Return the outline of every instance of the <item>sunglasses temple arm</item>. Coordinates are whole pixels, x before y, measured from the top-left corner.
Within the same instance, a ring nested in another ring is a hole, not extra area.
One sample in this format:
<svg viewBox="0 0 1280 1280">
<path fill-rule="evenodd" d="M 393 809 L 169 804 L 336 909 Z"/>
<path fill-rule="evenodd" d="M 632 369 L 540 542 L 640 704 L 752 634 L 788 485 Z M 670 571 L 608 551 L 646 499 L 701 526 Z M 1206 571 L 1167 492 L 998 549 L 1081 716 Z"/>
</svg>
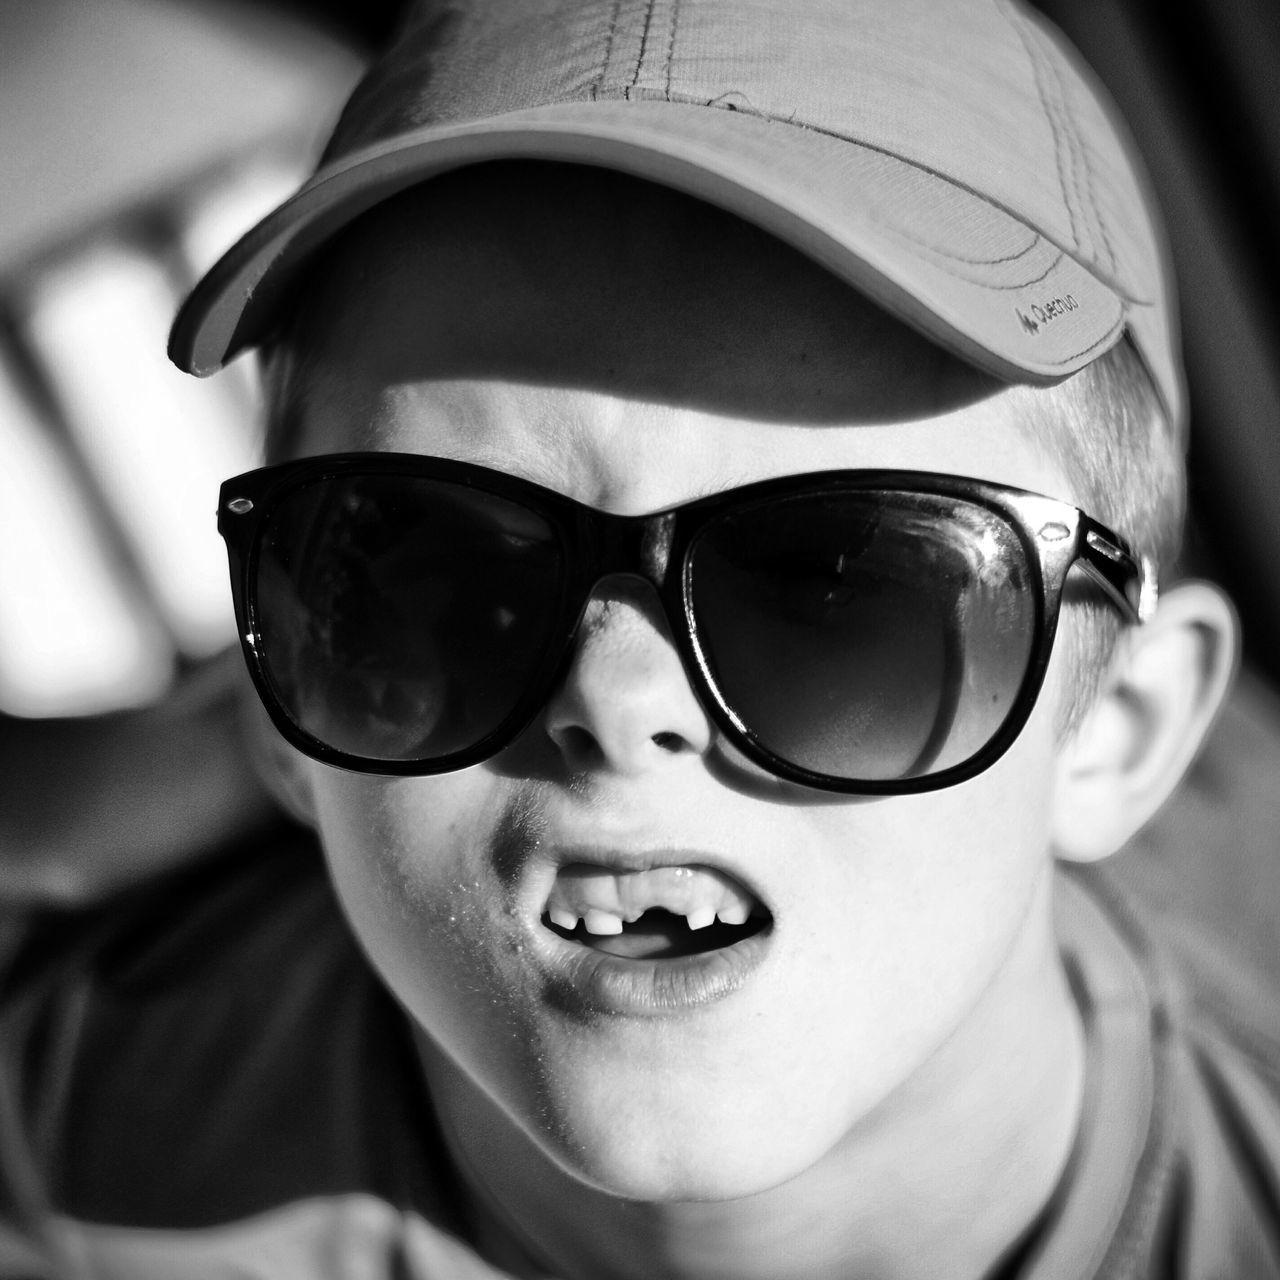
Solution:
<svg viewBox="0 0 1280 1280">
<path fill-rule="evenodd" d="M 1147 555 L 1137 559 L 1129 551 L 1125 543 L 1103 526 L 1085 517 L 1078 562 L 1082 567 L 1129 621 L 1140 623 L 1146 621 L 1154 611 L 1158 596 L 1158 573 L 1154 562 Z"/>
</svg>

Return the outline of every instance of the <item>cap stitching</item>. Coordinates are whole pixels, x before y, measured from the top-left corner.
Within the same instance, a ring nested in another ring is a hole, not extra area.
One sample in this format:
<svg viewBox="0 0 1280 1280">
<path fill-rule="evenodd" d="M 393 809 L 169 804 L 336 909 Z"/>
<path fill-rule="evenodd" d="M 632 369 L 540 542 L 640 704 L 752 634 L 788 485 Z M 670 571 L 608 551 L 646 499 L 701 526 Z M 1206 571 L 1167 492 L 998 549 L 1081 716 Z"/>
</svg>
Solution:
<svg viewBox="0 0 1280 1280">
<path fill-rule="evenodd" d="M 1028 39 L 1037 51 L 1039 65 L 1052 83 L 1052 110 L 1067 149 L 1072 193 L 1078 202 L 1089 238 L 1087 247 L 1082 241 L 1078 247 L 1092 256 L 1096 252 L 1098 239 L 1105 241 L 1105 233 L 1091 185 L 1092 177 L 1081 142 L 1079 129 L 1067 100 L 1066 85 L 1057 61 L 1047 54 L 1045 47 L 1048 42 L 1048 35 L 1037 27 L 1028 26 Z"/>
<path fill-rule="evenodd" d="M 664 94 L 667 100 L 671 101 L 674 49 L 680 9 L 680 0 L 672 0 L 672 5 L 668 45 L 666 53 L 666 74 Z"/>
<path fill-rule="evenodd" d="M 935 264 L 938 269 L 955 278 L 991 292 L 1010 292 L 1036 283 L 1047 276 L 1060 261 L 1068 255 L 1059 248 L 1056 257 L 1042 275 L 1017 285 L 996 285 L 972 280 L 951 269 L 946 263 L 947 254 L 935 251 L 942 261 Z M 1043 360 L 1044 365 L 1062 367 L 1108 342 L 1123 325 L 1125 313 L 1124 303 L 1118 295 L 1112 294 L 1117 310 L 1117 315 L 1103 335 L 1093 342 L 1081 348 L 1073 354 L 1057 360 Z M 930 246 L 909 236 L 889 224 L 880 222 L 880 226 L 889 233 L 929 252 Z"/>
<path fill-rule="evenodd" d="M 974 266 L 993 266 L 1004 265 L 1016 262 L 1034 252 L 1039 242 L 1045 239 L 1032 229 L 1027 227 L 1032 241 L 1024 248 L 1012 253 L 996 257 L 971 257 L 951 252 L 940 246 L 919 238 L 904 229 L 896 227 L 878 217 L 873 217 L 878 225 L 885 226 L 903 239 L 918 246 L 956 263 Z M 1014 288 L 1022 286 L 1001 286 Z"/>
<path fill-rule="evenodd" d="M 633 90 L 637 89 L 644 62 L 647 54 L 656 0 L 647 0 L 645 16 L 639 49 L 634 70 L 630 82 L 624 91 L 624 99 L 631 100 Z"/>
<path fill-rule="evenodd" d="M 1119 275 L 1118 260 L 1107 222 L 1097 196 L 1094 170 L 1073 109 L 1069 85 L 1063 76 L 1061 67 L 1055 65 L 1052 70 L 1058 83 L 1062 110 L 1072 126 L 1070 131 L 1073 148 L 1078 152 L 1080 165 L 1084 175 L 1084 194 L 1092 211 L 1095 225 L 1112 274 Z"/>
<path fill-rule="evenodd" d="M 1050 88 L 1048 99 L 1065 152 L 1070 193 L 1079 212 L 1082 233 L 1077 243 L 1082 252 L 1092 254 L 1095 246 L 1094 228 L 1088 215 L 1090 211 L 1081 179 L 1081 160 L 1075 131 L 1067 117 L 1061 95 L 1062 86 L 1052 62 L 1041 50 L 1039 62 Z"/>
<path fill-rule="evenodd" d="M 597 100 L 604 83 L 612 57 L 621 11 L 623 0 L 614 0 L 612 12 L 606 36 L 606 44 L 599 72 L 591 86 L 590 96 L 591 100 Z"/>
<path fill-rule="evenodd" d="M 1109 327 L 1105 334 L 1080 349 L 1072 355 L 1061 359 L 1042 361 L 1046 365 L 1062 367 L 1077 361 L 1083 356 L 1111 342 L 1116 334 L 1123 328 L 1124 310 L 1117 297 L 1118 316 Z"/>
<path fill-rule="evenodd" d="M 1075 171 L 1076 159 L 1070 138 L 1063 136 L 1067 133 L 1058 104 L 1046 83 L 1046 72 L 1050 70 L 1042 48 L 1035 42 L 1036 31 L 1026 16 L 1007 9 L 1028 56 L 1038 97 L 1053 137 L 1056 164 L 1063 201 L 1067 212 L 1073 244 L 1078 251 L 1083 250 L 1084 244 L 1080 222 L 1083 213 Z"/>
<path fill-rule="evenodd" d="M 1005 3 L 999 5 L 1022 44 L 1030 65 L 1037 94 L 1053 137 L 1056 164 L 1063 201 L 1067 211 L 1073 243 L 1078 250 L 1081 243 L 1075 210 L 1068 187 L 1068 181 L 1064 165 L 1061 139 L 1055 113 L 1047 100 L 1041 72 L 1040 59 L 1027 36 L 1024 23 Z"/>
<path fill-rule="evenodd" d="M 1117 257 L 1096 194 L 1094 174 L 1070 100 L 1067 81 L 1063 77 L 1061 65 L 1045 51 L 1051 43 L 1048 33 L 1029 22 L 1025 22 L 1029 42 L 1039 50 L 1037 64 L 1051 76 L 1056 88 L 1052 103 L 1045 103 L 1047 109 L 1052 110 L 1056 133 L 1060 126 L 1069 153 L 1071 182 L 1070 189 L 1077 199 L 1089 236 L 1087 245 L 1080 239 L 1077 230 L 1077 247 L 1090 258 L 1105 255 L 1108 273 L 1115 279 L 1119 276 Z M 1068 213 L 1073 214 L 1073 206 L 1068 202 Z"/>
<path fill-rule="evenodd" d="M 1034 251 L 1037 241 L 1046 238 L 1017 215 L 994 203 L 983 194 L 928 166 L 917 163 L 890 150 L 805 121 L 771 115 L 749 104 L 719 106 L 717 100 L 708 101 L 688 95 L 674 94 L 668 100 L 674 105 L 691 105 L 729 111 L 759 119 L 773 125 L 789 126 L 823 136 L 894 159 L 970 195 L 1001 211 L 1022 224 L 1033 238 L 1030 244 L 1014 253 L 992 258 L 967 258 L 947 251 L 917 238 L 872 215 L 877 224 L 888 228 L 910 243 L 914 243 L 952 261 L 974 265 L 999 265 L 1016 261 Z"/>
<path fill-rule="evenodd" d="M 1015 261 L 1034 250 L 1043 237 L 1035 236 L 1035 243 L 1019 254 L 997 259 L 980 259 L 959 257 L 916 237 L 890 223 L 875 219 L 876 224 L 895 237 L 948 263 L 979 267 L 989 265 L 1000 265 Z M 1029 287 L 1045 279 L 1066 256 L 1063 250 L 1057 249 L 1056 254 L 1046 268 L 1038 275 L 1013 283 L 989 283 L 945 266 L 940 266 L 955 278 L 968 281 L 993 292 L 1012 292 Z"/>
</svg>

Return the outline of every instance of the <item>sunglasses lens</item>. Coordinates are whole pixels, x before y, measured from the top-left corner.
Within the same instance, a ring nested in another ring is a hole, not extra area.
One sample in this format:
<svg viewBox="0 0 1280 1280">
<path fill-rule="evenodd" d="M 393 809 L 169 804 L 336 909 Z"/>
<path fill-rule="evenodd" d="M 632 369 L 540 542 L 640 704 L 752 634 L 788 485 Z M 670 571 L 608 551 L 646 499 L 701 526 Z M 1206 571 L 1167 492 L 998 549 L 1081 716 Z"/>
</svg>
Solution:
<svg viewBox="0 0 1280 1280">
<path fill-rule="evenodd" d="M 693 546 L 686 577 L 701 653 L 724 702 L 763 748 L 790 764 L 846 781 L 881 782 L 921 778 L 967 762 L 993 739 L 1013 707 L 1031 657 L 1039 594 L 1022 541 L 1006 520 L 978 504 L 939 495 L 876 491 L 804 495 L 770 500 L 728 514 L 707 527 Z"/>
<path fill-rule="evenodd" d="M 544 519 L 513 502 L 460 485 L 421 477 L 376 474 L 325 478 L 297 487 L 275 501 L 258 545 L 255 572 L 259 660 L 280 705 L 303 731 L 331 748 L 379 762 L 441 761 L 471 750 L 501 726 L 525 696 L 549 653 L 563 575 L 558 536 Z"/>
</svg>

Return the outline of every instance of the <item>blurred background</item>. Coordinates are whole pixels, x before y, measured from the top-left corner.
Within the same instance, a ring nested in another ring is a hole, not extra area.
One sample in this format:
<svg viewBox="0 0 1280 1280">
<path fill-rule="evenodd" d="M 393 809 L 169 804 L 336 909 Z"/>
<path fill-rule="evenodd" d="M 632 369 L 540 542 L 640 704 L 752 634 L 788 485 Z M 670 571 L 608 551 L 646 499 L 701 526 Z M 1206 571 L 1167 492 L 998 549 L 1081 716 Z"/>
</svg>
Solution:
<svg viewBox="0 0 1280 1280">
<path fill-rule="evenodd" d="M 178 300 L 225 246 L 301 179 L 364 61 L 392 32 L 398 0 L 0 0 L 0 159 L 6 178 L 0 209 L 0 900 L 14 904 L 71 903 L 106 894 L 174 860 L 209 853 L 276 812 L 251 765 L 235 712 L 237 673 L 225 567 L 212 516 L 218 481 L 258 461 L 256 396 L 248 361 L 208 383 L 180 376 L 163 358 L 165 334 Z M 1244 620 L 1248 673 L 1184 796 L 1134 847 L 1124 867 L 1172 912 L 1207 914 L 1238 931 L 1242 911 L 1256 918 L 1259 877 L 1276 886 L 1280 713 L 1271 685 L 1280 679 L 1280 340 L 1280 4 L 1261 0 L 1037 0 L 1094 65 L 1139 139 L 1165 212 L 1178 273 L 1193 416 L 1191 470 L 1194 521 L 1186 568 L 1224 583 Z M 1275 938 L 1278 907 L 1267 905 L 1257 936 Z M 1202 854 L 1206 844 L 1230 850 L 1237 872 Z"/>
</svg>

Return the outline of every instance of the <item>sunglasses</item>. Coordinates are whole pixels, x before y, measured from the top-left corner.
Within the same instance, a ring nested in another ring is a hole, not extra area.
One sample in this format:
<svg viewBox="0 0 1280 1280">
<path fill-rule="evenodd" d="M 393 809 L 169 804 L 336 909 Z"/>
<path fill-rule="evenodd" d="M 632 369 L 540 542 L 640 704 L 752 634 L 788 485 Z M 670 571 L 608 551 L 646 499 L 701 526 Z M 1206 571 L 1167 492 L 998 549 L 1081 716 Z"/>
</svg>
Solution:
<svg viewBox="0 0 1280 1280">
<path fill-rule="evenodd" d="M 286 739 L 310 757 L 351 770 L 387 775 L 432 775 L 474 765 L 505 749 L 531 723 L 567 674 L 586 603 L 602 577 L 628 574 L 652 584 L 690 682 L 705 710 L 734 748 L 776 777 L 832 792 L 872 795 L 907 794 L 950 786 L 988 768 L 1018 735 L 1035 703 L 1050 656 L 1068 570 L 1076 563 L 1129 622 L 1141 621 L 1154 602 L 1154 573 L 1113 533 L 1069 503 L 960 476 L 894 471 L 834 471 L 767 479 L 642 517 L 604 513 L 532 482 L 469 463 L 414 455 L 364 453 L 317 457 L 266 467 L 226 481 L 221 490 L 218 525 L 229 552 L 236 616 L 251 676 L 267 711 Z"/>
</svg>

